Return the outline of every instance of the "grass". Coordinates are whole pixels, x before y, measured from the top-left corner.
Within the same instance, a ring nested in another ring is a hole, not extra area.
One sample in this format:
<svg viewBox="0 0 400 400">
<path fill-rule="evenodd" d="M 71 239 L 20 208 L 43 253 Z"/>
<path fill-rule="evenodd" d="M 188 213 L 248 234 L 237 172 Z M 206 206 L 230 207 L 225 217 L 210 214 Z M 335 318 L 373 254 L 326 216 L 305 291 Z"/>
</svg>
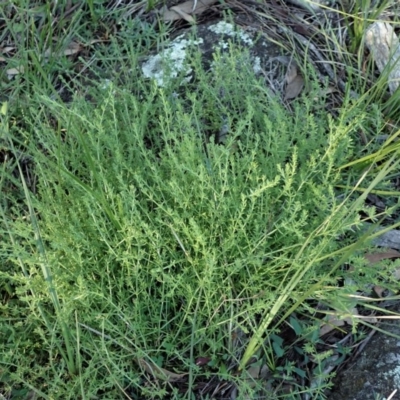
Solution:
<svg viewBox="0 0 400 400">
<path fill-rule="evenodd" d="M 9 100 L 1 109 L 3 163 L 0 183 L 2 191 L 0 245 L 2 306 L 0 380 L 5 398 L 26 399 L 34 393 L 41 399 L 98 398 L 211 398 L 213 391 L 223 398 L 222 386 L 236 385 L 241 398 L 284 398 L 298 399 L 305 390 L 315 399 L 323 398 L 330 376 L 323 371 L 332 360 L 331 351 L 321 351 L 320 329 L 332 309 L 344 316 L 355 306 L 354 292 L 366 292 L 366 285 L 381 281 L 394 290 L 393 265 L 382 268 L 367 265 L 363 257 L 375 233 L 361 229 L 365 220 L 377 223 L 398 210 L 390 178 L 399 173 L 399 150 L 393 134 L 380 149 L 372 140 L 366 149 L 358 142 L 358 131 L 384 131 L 385 122 L 380 103 L 372 106 L 366 95 L 354 100 L 348 95 L 332 117 L 325 109 L 320 87 L 311 71 L 309 95 L 294 100 L 289 111 L 248 68 L 236 71 L 237 47 L 221 58 L 212 74 L 203 70 L 197 57 L 192 58 L 198 81 L 182 93 L 179 77 L 163 88 L 143 79 L 137 66 L 141 55 L 161 41 L 162 33 L 148 25 L 124 19 L 129 7 L 112 10 L 93 2 L 82 3 L 69 17 L 66 3 L 55 9 L 40 3 L 29 11 L 28 2 L 4 10 L 9 39 L 20 44 L 11 61 L 25 70 L 9 83 L 2 77 Z M 77 58 L 72 63 L 67 51 L 71 39 L 93 49 L 96 59 Z M 373 190 L 388 194 L 388 208 L 380 214 L 364 203 Z M 312 370 L 318 385 L 301 386 L 308 369 L 299 367 L 299 359 Z M 228 138 L 222 145 L 216 136 L 224 123 L 230 128 Z M 115 36 L 108 36 L 109 22 L 122 25 Z M 107 40 L 107 44 L 93 43 L 93 32 Z M 65 104 L 60 98 L 61 88 L 72 95 Z M 65 21 L 54 27 L 51 21 L 53 14 Z M 113 82 L 104 88 L 103 77 L 113 78 Z M 337 365 L 350 350 L 343 347 Z M 360 321 L 353 317 L 355 336 Z"/>
</svg>

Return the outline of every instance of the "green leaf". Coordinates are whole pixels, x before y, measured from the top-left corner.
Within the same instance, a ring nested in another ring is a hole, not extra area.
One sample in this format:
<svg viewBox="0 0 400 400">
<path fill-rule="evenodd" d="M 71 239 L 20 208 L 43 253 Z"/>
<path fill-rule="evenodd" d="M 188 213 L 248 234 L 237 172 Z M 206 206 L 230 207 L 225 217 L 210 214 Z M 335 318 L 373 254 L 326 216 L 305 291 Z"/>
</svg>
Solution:
<svg viewBox="0 0 400 400">
<path fill-rule="evenodd" d="M 299 336 L 302 334 L 303 330 L 301 325 L 297 318 L 291 316 L 289 320 L 289 322 L 291 326 L 294 330 L 297 336 Z"/>
</svg>

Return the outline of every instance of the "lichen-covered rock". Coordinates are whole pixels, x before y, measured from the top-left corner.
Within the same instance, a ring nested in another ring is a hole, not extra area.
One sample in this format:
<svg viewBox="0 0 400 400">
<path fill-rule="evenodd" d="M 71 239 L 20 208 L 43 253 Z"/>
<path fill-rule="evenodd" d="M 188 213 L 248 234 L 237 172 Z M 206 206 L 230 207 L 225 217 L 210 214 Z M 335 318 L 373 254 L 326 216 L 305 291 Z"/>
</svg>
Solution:
<svg viewBox="0 0 400 400">
<path fill-rule="evenodd" d="M 397 318 L 392 320 L 387 320 L 378 327 L 398 337 L 385 335 L 387 334 L 376 332 L 359 357 L 344 369 L 340 371 L 334 381 L 335 386 L 328 400 L 374 400 L 388 398 L 397 388 L 397 394 L 392 398 L 397 400 L 400 392 L 400 322 Z M 400 312 L 400 305 L 397 305 L 397 312 Z"/>
<path fill-rule="evenodd" d="M 204 24 L 197 27 L 195 36 L 191 29 L 186 30 L 171 41 L 163 51 L 148 57 L 141 67 L 145 77 L 155 79 L 158 85 L 164 86 L 168 79 L 175 78 L 182 74 L 184 75 L 182 84 L 189 81 L 193 78 L 193 69 L 188 65 L 187 58 L 190 51 L 194 45 L 201 54 L 202 61 L 206 68 L 212 68 L 213 61 L 215 52 L 219 51 L 223 53 L 228 51 L 230 43 L 234 43 L 244 48 L 249 50 L 251 67 L 256 74 L 263 74 L 263 68 L 269 68 L 268 63 L 274 60 L 278 62 L 276 58 L 280 55 L 281 51 L 279 46 L 270 42 L 264 37 L 260 35 L 254 30 L 245 30 L 231 23 L 222 21 Z"/>
</svg>

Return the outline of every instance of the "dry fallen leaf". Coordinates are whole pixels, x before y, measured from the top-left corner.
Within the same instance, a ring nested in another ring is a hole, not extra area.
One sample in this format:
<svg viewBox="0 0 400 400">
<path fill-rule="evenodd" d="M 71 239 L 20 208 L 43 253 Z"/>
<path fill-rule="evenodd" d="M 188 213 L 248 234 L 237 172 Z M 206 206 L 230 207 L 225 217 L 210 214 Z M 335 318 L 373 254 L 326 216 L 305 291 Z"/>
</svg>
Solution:
<svg viewBox="0 0 400 400">
<path fill-rule="evenodd" d="M 329 94 L 334 93 L 339 91 L 338 89 L 332 86 L 328 86 L 327 88 L 323 89 L 320 90 L 320 95 L 323 97 L 327 96 Z M 317 102 L 318 100 L 319 102 L 320 98 L 321 97 L 317 96 L 312 99 Z"/>
<path fill-rule="evenodd" d="M 248 385 L 252 388 L 256 386 L 256 381 L 259 379 L 261 371 L 262 365 L 262 360 L 260 360 L 250 365 L 246 370 L 248 378 Z"/>
<path fill-rule="evenodd" d="M 158 366 L 154 363 L 150 361 L 142 359 L 138 359 L 137 362 L 144 370 L 158 379 L 170 382 L 173 382 L 179 380 L 183 377 L 187 375 L 187 373 L 177 374 L 173 372 L 167 370 Z"/>
<path fill-rule="evenodd" d="M 23 66 L 19 66 L 21 67 L 11 68 L 7 70 L 6 69 L 6 74 L 10 77 L 17 75 L 24 72 L 24 68 Z"/>
<path fill-rule="evenodd" d="M 217 0 L 190 0 L 172 7 L 168 10 L 165 6 L 161 11 L 162 16 L 165 22 L 169 22 L 181 19 L 184 19 L 190 22 L 194 22 L 194 19 L 189 14 L 200 14 L 207 10 L 210 6 L 217 2 Z"/>
<path fill-rule="evenodd" d="M 370 264 L 374 264 L 386 259 L 399 258 L 400 256 L 400 252 L 399 252 L 395 250 L 388 250 L 388 251 L 380 253 L 374 253 L 365 255 L 365 257 L 369 262 Z M 375 285 L 373 289 L 376 294 L 380 297 L 383 297 L 385 289 L 386 288 L 380 287 L 382 286 Z M 397 280 L 400 279 L 400 270 L 398 269 L 394 271 L 394 275 Z"/>
<path fill-rule="evenodd" d="M 399 258 L 400 256 L 400 252 L 399 252 L 395 250 L 389 250 L 389 251 L 377 253 L 367 254 L 366 253 L 365 257 L 369 262 L 370 264 L 374 264 L 379 262 L 385 259 Z"/>
<path fill-rule="evenodd" d="M 289 84 L 295 79 L 298 74 L 297 73 L 297 68 L 295 64 L 293 63 L 289 64 L 287 70 L 285 77 L 287 84 Z"/>
<path fill-rule="evenodd" d="M 47 49 L 45 52 L 44 56 L 46 57 L 50 57 L 50 55 L 55 55 L 59 56 L 63 55 L 68 56 L 73 55 L 81 51 L 83 47 L 78 43 L 74 41 L 71 41 L 68 45 L 63 51 L 59 53 L 53 54 L 51 49 Z"/>
<path fill-rule="evenodd" d="M 329 332 L 333 330 L 337 327 L 345 325 L 345 323 L 352 324 L 352 319 L 349 317 L 344 318 L 340 318 L 340 314 L 338 313 L 333 313 L 328 316 L 327 323 L 321 326 L 319 336 L 322 336 Z M 357 315 L 358 314 L 357 310 L 353 309 L 352 311 L 356 310 Z"/>
<path fill-rule="evenodd" d="M 381 298 L 384 297 L 384 293 L 386 289 L 380 286 L 375 285 L 373 288 L 374 292 Z"/>
<path fill-rule="evenodd" d="M 192 17 L 183 10 L 178 6 L 172 6 L 174 7 L 170 7 L 170 10 L 175 12 L 179 14 L 180 15 L 182 19 L 186 20 L 186 21 L 191 23 L 195 23 L 195 21 L 193 17 Z"/>
<path fill-rule="evenodd" d="M 337 327 L 342 326 L 346 323 L 352 326 L 353 319 L 359 318 L 366 322 L 373 323 L 377 323 L 378 319 L 373 316 L 361 316 L 358 312 L 356 306 L 347 312 L 348 317 L 341 318 L 339 317 L 343 314 L 338 312 L 331 313 L 333 314 L 328 315 L 327 323 L 321 326 L 320 331 L 320 337 L 331 331 Z"/>
<path fill-rule="evenodd" d="M 82 46 L 78 43 L 73 41 L 71 41 L 68 46 L 64 51 L 64 55 L 72 55 L 77 53 L 81 51 L 82 50 Z"/>
<path fill-rule="evenodd" d="M 304 84 L 304 80 L 302 76 L 297 74 L 297 70 L 296 66 L 293 64 L 288 67 L 285 79 L 287 83 L 285 88 L 285 92 L 284 101 L 296 98 L 301 92 L 303 90 Z"/>
<path fill-rule="evenodd" d="M 396 269 L 394 272 L 394 276 L 396 280 L 400 280 L 400 269 Z"/>
<path fill-rule="evenodd" d="M 211 358 L 207 357 L 198 357 L 195 362 L 195 365 L 199 366 L 203 366 L 208 364 L 211 360 Z"/>
<path fill-rule="evenodd" d="M 10 46 L 6 46 L 8 47 L 1 48 L 0 52 L 3 54 L 5 54 L 14 50 L 15 50 L 15 47 Z"/>
</svg>

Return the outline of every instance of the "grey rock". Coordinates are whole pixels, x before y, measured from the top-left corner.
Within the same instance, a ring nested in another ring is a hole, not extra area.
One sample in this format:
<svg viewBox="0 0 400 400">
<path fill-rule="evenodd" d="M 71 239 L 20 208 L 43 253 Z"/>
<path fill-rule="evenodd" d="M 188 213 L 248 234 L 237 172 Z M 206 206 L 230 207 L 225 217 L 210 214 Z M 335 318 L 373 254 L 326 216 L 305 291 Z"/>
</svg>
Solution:
<svg viewBox="0 0 400 400">
<path fill-rule="evenodd" d="M 164 86 L 169 79 L 174 78 L 183 74 L 184 76 L 181 84 L 191 81 L 194 75 L 194 72 L 187 61 L 189 52 L 195 45 L 196 51 L 200 52 L 203 63 L 206 69 L 211 69 L 214 61 L 214 56 L 217 51 L 223 54 L 229 51 L 230 42 L 249 50 L 249 57 L 248 62 L 251 63 L 251 67 L 256 74 L 261 74 L 271 70 L 271 62 L 276 64 L 280 62 L 281 49 L 278 45 L 268 41 L 265 37 L 260 35 L 254 30 L 245 30 L 232 23 L 222 21 L 209 23 L 203 24 L 196 27 L 196 36 L 194 37 L 192 29 L 188 29 L 180 32 L 179 36 L 173 39 L 166 45 L 165 49 L 148 57 L 141 65 L 142 71 L 145 77 L 154 79 L 159 86 Z M 243 60 L 238 60 L 238 65 L 247 61 Z M 168 61 L 168 68 L 165 66 Z"/>
<path fill-rule="evenodd" d="M 375 334 L 359 356 L 352 362 L 339 372 L 334 381 L 335 386 L 328 400 L 382 400 L 386 399 L 397 390 L 397 392 L 392 399 L 400 399 L 400 320 L 395 319 L 391 320 L 386 320 L 380 324 L 379 328 L 388 332 L 391 336 L 381 332 L 376 332 Z M 394 311 L 400 312 L 400 306 L 398 303 Z"/>
<path fill-rule="evenodd" d="M 395 33 L 390 23 L 383 21 L 376 21 L 366 30 L 365 37 L 365 43 L 371 54 L 381 74 L 388 70 L 388 77 L 384 75 L 388 82 L 389 89 L 392 95 L 396 91 L 399 86 L 400 72 L 400 44 L 399 39 Z"/>
<path fill-rule="evenodd" d="M 376 246 L 380 247 L 393 249 L 400 250 L 400 230 L 394 229 L 383 233 L 377 237 L 373 239 L 372 243 Z M 371 223 L 364 223 L 365 231 L 371 228 Z M 380 226 L 373 231 L 375 232 L 382 231 L 386 227 Z"/>
</svg>

